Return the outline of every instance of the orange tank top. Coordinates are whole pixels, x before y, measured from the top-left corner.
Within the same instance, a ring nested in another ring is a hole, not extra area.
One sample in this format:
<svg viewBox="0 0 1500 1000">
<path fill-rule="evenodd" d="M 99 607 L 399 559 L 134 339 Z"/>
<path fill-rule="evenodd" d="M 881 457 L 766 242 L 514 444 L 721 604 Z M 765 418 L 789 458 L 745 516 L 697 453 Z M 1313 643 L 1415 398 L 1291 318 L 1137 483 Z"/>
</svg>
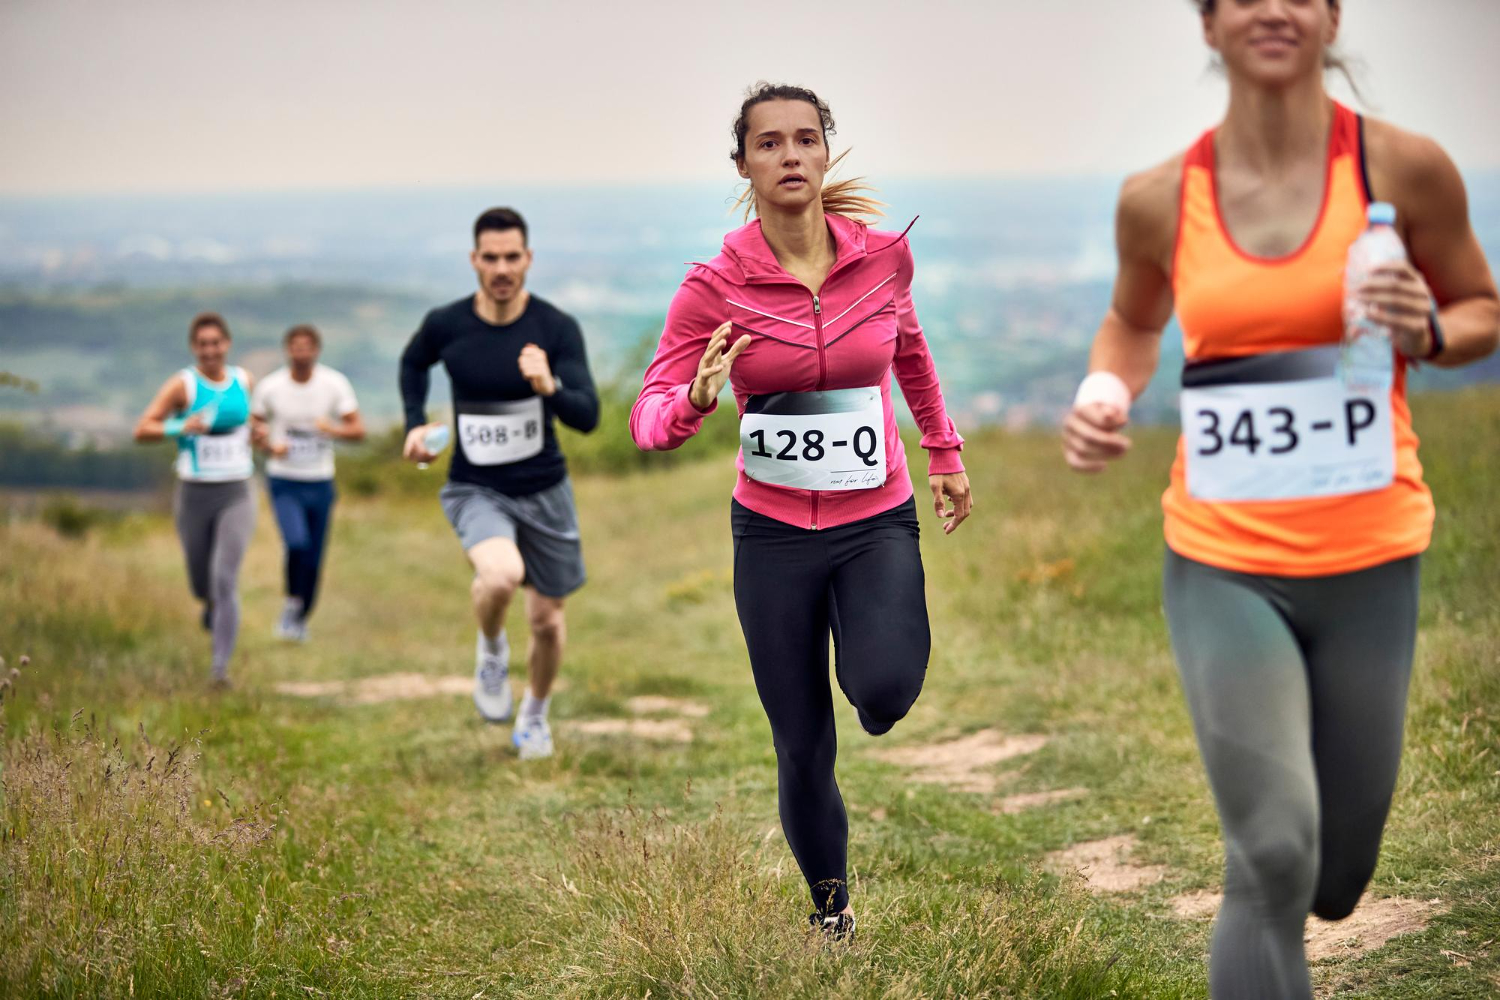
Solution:
<svg viewBox="0 0 1500 1000">
<path fill-rule="evenodd" d="M 1236 247 L 1219 211 L 1215 179 L 1214 131 L 1206 132 L 1187 153 L 1182 178 L 1181 204 L 1172 271 L 1175 305 L 1190 371 L 1196 363 L 1337 345 L 1342 339 L 1343 269 L 1349 246 L 1365 228 L 1368 194 L 1363 161 L 1361 119 L 1348 108 L 1335 103 L 1322 205 L 1318 220 L 1302 247 L 1285 257 L 1260 258 Z M 1352 572 L 1424 551 L 1430 540 L 1434 511 L 1430 492 L 1424 483 L 1405 393 L 1405 360 L 1397 357 L 1391 395 L 1391 421 L 1395 447 L 1394 476 L 1388 485 L 1368 491 L 1292 499 L 1237 501 L 1204 500 L 1189 493 L 1185 442 L 1180 438 L 1169 487 L 1163 497 L 1166 543 L 1179 555 L 1214 566 L 1247 573 L 1304 577 Z"/>
</svg>

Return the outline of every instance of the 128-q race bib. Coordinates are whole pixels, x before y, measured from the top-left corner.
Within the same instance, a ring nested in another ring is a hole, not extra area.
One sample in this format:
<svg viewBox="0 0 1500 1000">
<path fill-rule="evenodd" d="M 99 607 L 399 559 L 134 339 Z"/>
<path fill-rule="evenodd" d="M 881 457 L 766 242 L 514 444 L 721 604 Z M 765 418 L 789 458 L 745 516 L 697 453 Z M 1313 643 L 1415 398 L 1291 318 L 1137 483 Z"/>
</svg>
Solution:
<svg viewBox="0 0 1500 1000">
<path fill-rule="evenodd" d="M 836 491 L 877 488 L 885 484 L 886 470 L 883 408 L 880 387 L 780 393 L 751 396 L 741 419 L 741 440 L 743 464 L 747 477 L 767 484 L 818 491 Z"/>
<path fill-rule="evenodd" d="M 540 397 L 533 396 L 522 400 L 488 403 L 461 403 L 457 405 L 457 427 L 460 446 L 469 463 L 476 466 L 491 466 L 511 464 L 533 457 L 541 452 L 545 442 L 542 401 Z"/>
<path fill-rule="evenodd" d="M 1188 365 L 1184 372 L 1180 402 L 1188 493 L 1197 499 L 1228 502 L 1265 501 L 1321 497 L 1381 489 L 1395 480 L 1395 448 L 1390 391 L 1363 392 L 1347 389 L 1337 370 L 1338 346 Z"/>
</svg>

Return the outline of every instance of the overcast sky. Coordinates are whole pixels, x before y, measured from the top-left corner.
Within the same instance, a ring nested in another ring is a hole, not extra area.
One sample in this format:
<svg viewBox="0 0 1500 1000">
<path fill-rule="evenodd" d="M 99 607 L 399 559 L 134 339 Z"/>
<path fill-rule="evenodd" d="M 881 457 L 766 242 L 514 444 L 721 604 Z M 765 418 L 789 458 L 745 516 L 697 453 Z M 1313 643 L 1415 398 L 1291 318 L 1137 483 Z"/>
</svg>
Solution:
<svg viewBox="0 0 1500 1000">
<path fill-rule="evenodd" d="M 513 182 L 587 183 L 730 179 L 728 127 L 746 85 L 760 77 L 810 86 L 831 103 L 839 126 L 834 148 L 852 145 L 854 170 L 880 177 L 1022 173 L 1114 173 L 1146 166 L 1181 148 L 1222 113 L 1225 84 L 1210 72 L 1196 17 L 1186 0 L 948 0 L 774 3 L 433 0 L 422 3 L 385 0 L 127 0 L 0 0 L 0 193 L 356 188 Z M 1362 75 L 1373 113 L 1438 138 L 1466 171 L 1500 166 L 1500 0 L 1347 0 L 1342 44 L 1365 64 Z"/>
</svg>

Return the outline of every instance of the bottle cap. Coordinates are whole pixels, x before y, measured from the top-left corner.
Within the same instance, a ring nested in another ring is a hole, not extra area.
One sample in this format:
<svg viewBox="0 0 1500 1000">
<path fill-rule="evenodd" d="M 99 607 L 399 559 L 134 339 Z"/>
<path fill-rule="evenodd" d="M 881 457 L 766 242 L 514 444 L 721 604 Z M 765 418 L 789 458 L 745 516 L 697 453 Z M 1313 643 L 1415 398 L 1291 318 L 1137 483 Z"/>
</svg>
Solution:
<svg viewBox="0 0 1500 1000">
<path fill-rule="evenodd" d="M 1396 218 L 1396 210 L 1393 204 L 1383 202 L 1373 202 L 1368 206 L 1367 217 L 1370 224 L 1394 225 Z"/>
</svg>

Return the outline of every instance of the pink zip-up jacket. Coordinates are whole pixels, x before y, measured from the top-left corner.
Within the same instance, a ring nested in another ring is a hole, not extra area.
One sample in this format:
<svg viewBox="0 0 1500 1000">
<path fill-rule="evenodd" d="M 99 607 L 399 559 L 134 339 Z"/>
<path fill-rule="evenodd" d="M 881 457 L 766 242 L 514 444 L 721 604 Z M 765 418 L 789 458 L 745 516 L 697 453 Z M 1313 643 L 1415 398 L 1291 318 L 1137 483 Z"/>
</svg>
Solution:
<svg viewBox="0 0 1500 1000">
<path fill-rule="evenodd" d="M 829 528 L 878 514 L 904 502 L 913 492 L 891 402 L 892 370 L 922 433 L 920 445 L 929 451 L 929 475 L 963 472 L 959 452 L 963 443 L 946 411 L 933 361 L 911 300 L 914 260 L 905 234 L 871 231 L 863 224 L 832 214 L 825 216 L 836 243 L 836 260 L 817 296 L 778 264 L 757 220 L 726 235 L 720 255 L 690 269 L 669 308 L 663 333 L 629 420 L 634 442 L 644 450 L 673 450 L 698 432 L 706 413 L 690 402 L 689 390 L 712 332 L 728 319 L 734 322 L 729 344 L 748 332 L 752 341 L 731 367 L 730 382 L 741 416 L 750 396 L 769 393 L 880 386 L 883 407 L 887 478 L 883 486 L 872 489 L 818 492 L 757 482 L 745 476 L 742 454 L 737 459 L 739 474 L 733 497 L 748 509 L 791 525 L 812 529 Z"/>
</svg>

